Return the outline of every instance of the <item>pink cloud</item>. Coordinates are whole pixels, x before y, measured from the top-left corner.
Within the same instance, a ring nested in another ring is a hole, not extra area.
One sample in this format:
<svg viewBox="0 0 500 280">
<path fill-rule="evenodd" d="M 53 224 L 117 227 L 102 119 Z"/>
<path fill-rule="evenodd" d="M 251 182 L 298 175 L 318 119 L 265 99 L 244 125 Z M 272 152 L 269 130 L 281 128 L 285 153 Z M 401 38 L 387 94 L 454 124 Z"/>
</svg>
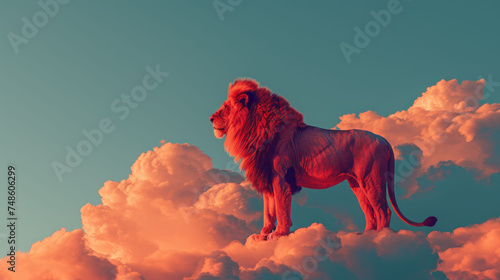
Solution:
<svg viewBox="0 0 500 280">
<path fill-rule="evenodd" d="M 437 164 L 442 161 L 451 161 L 460 166 L 476 170 L 479 179 L 500 171 L 500 164 L 492 159 L 494 145 L 500 139 L 494 139 L 493 130 L 500 125 L 500 104 L 479 104 L 483 96 L 484 80 L 474 81 L 464 81 L 460 85 L 455 78 L 449 81 L 441 80 L 434 86 L 428 88 L 407 110 L 399 111 L 387 117 L 383 117 L 372 111 L 361 113 L 357 116 L 352 114 L 342 116 L 336 128 L 341 129 L 363 129 L 371 131 L 384 137 L 395 147 L 400 159 L 404 159 L 399 165 L 399 180 L 399 185 L 409 189 L 408 196 L 418 190 L 415 178 L 427 171 L 429 167 Z M 407 149 L 403 152 L 405 144 Z"/>
</svg>

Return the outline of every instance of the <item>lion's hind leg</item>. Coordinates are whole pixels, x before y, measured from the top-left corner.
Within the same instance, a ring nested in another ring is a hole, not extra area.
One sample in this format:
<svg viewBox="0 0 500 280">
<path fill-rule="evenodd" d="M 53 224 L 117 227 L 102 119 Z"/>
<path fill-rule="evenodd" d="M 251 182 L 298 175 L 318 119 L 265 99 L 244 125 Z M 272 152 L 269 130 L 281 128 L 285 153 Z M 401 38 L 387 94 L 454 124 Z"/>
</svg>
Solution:
<svg viewBox="0 0 500 280">
<path fill-rule="evenodd" d="M 379 183 L 365 182 L 362 186 L 368 200 L 373 208 L 376 219 L 376 230 L 380 230 L 385 227 L 389 227 L 390 224 L 391 212 L 388 205 L 386 195 L 386 185 L 385 181 Z"/>
<path fill-rule="evenodd" d="M 365 231 L 372 230 L 376 230 L 377 228 L 377 222 L 373 207 L 372 206 L 364 192 L 365 191 L 361 188 L 356 179 L 352 178 L 349 178 L 348 181 L 352 190 L 356 196 L 359 202 L 361 208 L 365 216 L 366 224 Z"/>
</svg>

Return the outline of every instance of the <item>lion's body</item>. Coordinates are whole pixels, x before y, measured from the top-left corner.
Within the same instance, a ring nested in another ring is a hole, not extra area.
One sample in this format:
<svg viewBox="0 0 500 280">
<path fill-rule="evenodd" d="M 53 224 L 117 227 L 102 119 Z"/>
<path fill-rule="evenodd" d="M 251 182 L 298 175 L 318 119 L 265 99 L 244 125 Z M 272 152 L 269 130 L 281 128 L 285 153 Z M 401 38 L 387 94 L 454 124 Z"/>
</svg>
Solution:
<svg viewBox="0 0 500 280">
<path fill-rule="evenodd" d="M 301 114 L 291 107 L 285 99 L 272 93 L 266 88 L 259 87 L 255 80 L 236 80 L 234 85 L 230 85 L 228 98 L 223 105 L 211 118 L 216 136 L 221 139 L 226 134 L 225 148 L 237 161 L 241 160 L 241 168 L 245 170 L 246 178 L 253 184 L 254 188 L 264 196 L 264 226 L 260 234 L 253 237 L 258 239 L 275 238 L 288 234 L 292 223 L 290 215 L 292 193 L 300 192 L 300 187 L 319 189 L 326 189 L 347 179 L 356 196 L 365 215 L 366 223 L 366 230 L 379 230 L 390 225 L 390 213 L 386 197 L 386 188 L 395 212 L 406 222 L 415 226 L 433 226 L 437 219 L 431 216 L 421 223 L 412 222 L 403 216 L 396 203 L 394 192 L 394 155 L 390 144 L 383 138 L 370 132 L 361 130 L 328 130 L 306 125 Z M 271 233 L 277 219 L 278 224 L 276 231 Z"/>
<path fill-rule="evenodd" d="M 392 153 L 392 149 L 389 144 L 384 138 L 366 131 L 360 130 L 328 130 L 310 126 L 297 130 L 294 137 L 293 146 L 296 153 L 294 163 L 297 184 L 306 188 L 321 189 L 328 188 L 350 178 L 362 181 L 370 180 L 379 183 L 385 183 L 387 175 L 389 158 Z"/>
</svg>

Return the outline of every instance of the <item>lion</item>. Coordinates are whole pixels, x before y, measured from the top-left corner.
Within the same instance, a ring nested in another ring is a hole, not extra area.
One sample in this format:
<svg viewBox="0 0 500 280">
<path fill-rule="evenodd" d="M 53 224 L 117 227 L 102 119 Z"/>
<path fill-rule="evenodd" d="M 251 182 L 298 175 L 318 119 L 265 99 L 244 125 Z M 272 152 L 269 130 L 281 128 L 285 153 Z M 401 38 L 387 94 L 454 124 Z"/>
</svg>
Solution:
<svg viewBox="0 0 500 280">
<path fill-rule="evenodd" d="M 263 219 L 263 227 L 260 233 L 251 236 L 256 240 L 273 240 L 290 234 L 292 195 L 300 191 L 302 187 L 314 189 L 326 189 L 347 180 L 358 201 L 365 216 L 366 224 L 365 230 L 380 230 L 390 225 L 391 213 L 386 197 L 386 185 L 392 207 L 399 217 L 408 224 L 414 226 L 434 226 L 438 218 L 431 216 L 419 224 L 407 219 L 400 210 L 396 202 L 394 190 L 394 171 L 395 161 L 393 149 L 387 140 L 380 136 L 365 130 L 332 130 L 306 125 L 303 120 L 303 115 L 290 106 L 287 100 L 251 79 L 238 79 L 229 84 L 228 97 L 210 119 L 213 125 L 215 137 L 220 138 L 226 137 L 224 144 L 226 151 L 235 158 L 235 162 L 240 162 L 240 168 L 245 171 L 245 175 L 257 192 L 263 195 L 264 204 Z"/>
</svg>

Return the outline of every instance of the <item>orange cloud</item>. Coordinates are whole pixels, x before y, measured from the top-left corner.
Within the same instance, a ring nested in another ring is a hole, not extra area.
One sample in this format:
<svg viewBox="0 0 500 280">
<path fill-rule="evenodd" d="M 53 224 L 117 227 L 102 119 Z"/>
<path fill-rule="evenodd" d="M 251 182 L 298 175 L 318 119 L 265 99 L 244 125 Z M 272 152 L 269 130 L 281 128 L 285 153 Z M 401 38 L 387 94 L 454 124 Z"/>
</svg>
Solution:
<svg viewBox="0 0 500 280">
<path fill-rule="evenodd" d="M 140 280 L 139 274 L 131 271 L 128 267 L 121 265 L 116 265 L 104 258 L 96 256 L 87 246 L 84 234 L 82 230 L 76 230 L 68 232 L 63 228 L 44 240 L 34 243 L 28 253 L 16 252 L 17 258 L 16 272 L 9 272 L 5 266 L 0 271 L 0 278 L 5 280 L 12 279 L 37 280 L 42 279 L 84 279 L 107 280 L 111 279 L 124 280 Z M 6 257 L 2 261 L 3 267 L 6 262 Z"/>
<path fill-rule="evenodd" d="M 184 280 L 207 279 L 239 279 L 238 277 L 240 273 L 239 265 L 230 258 L 226 253 L 220 251 L 216 251 L 211 254 L 203 259 L 203 260 L 198 266 L 194 274 L 190 277 L 185 277 Z"/>
<path fill-rule="evenodd" d="M 240 275 L 245 275 L 251 279 L 258 279 L 253 277 L 264 271 L 269 274 L 281 275 L 282 279 L 302 279 L 305 275 L 311 279 L 331 279 L 332 276 L 336 276 L 340 279 L 428 279 L 435 268 L 438 256 L 434 254 L 430 244 L 422 232 L 403 231 L 395 232 L 389 229 L 385 229 L 379 232 L 372 231 L 361 234 L 340 232 L 336 234 L 328 230 L 321 224 L 313 223 L 310 227 L 299 229 L 287 237 L 280 239 L 276 242 L 257 242 L 249 238 L 246 243 L 234 242 L 223 249 L 232 260 L 240 265 Z"/>
<path fill-rule="evenodd" d="M 229 183 L 231 184 L 218 184 L 212 187 L 198 197 L 198 201 L 193 205 L 197 209 L 211 209 L 220 213 L 223 213 L 227 215 L 232 215 L 239 219 L 249 221 L 259 220 L 262 217 L 260 197 L 251 187 L 250 183 L 245 181 L 243 184 Z"/>
<path fill-rule="evenodd" d="M 167 143 L 141 155 L 131 168 L 132 172 L 127 179 L 120 182 L 107 181 L 99 192 L 102 198 L 102 205 L 95 206 L 88 204 L 81 208 L 83 228 L 87 234 L 89 247 L 97 253 L 108 258 L 128 265 L 149 279 L 156 279 L 154 275 L 169 275 L 174 278 L 192 275 L 197 261 L 203 256 L 223 247 L 233 240 L 240 240 L 258 231 L 254 220 L 261 215 L 257 212 L 262 208 L 260 200 L 255 201 L 256 193 L 245 183 L 241 185 L 242 177 L 238 174 L 212 168 L 211 159 L 194 146 Z M 191 262 L 185 263 L 174 260 L 183 256 Z M 160 264 L 155 268 L 150 267 L 150 263 Z"/>
<path fill-rule="evenodd" d="M 400 176 L 398 184 L 410 190 L 408 196 L 418 190 L 415 177 L 423 174 L 429 167 L 444 161 L 451 161 L 460 166 L 475 169 L 480 179 L 500 171 L 500 163 L 492 157 L 495 145 L 498 141 L 492 131 L 500 125 L 500 104 L 481 104 L 480 101 L 483 97 L 484 80 L 474 81 L 464 81 L 460 85 L 455 78 L 449 81 L 441 80 L 434 86 L 428 88 L 414 103 L 408 110 L 399 111 L 387 117 L 381 116 L 372 111 L 362 113 L 358 116 L 351 114 L 340 117 L 340 123 L 334 128 L 343 129 L 365 129 L 381 135 L 387 139 L 396 149 L 400 160 L 396 176 Z"/>
<path fill-rule="evenodd" d="M 500 218 L 496 218 L 481 224 L 465 227 L 455 229 L 452 233 L 444 232 L 430 232 L 429 239 L 438 253 L 441 261 L 438 265 L 438 269 L 444 272 L 451 279 L 474 279 L 481 280 L 500 279 Z"/>
</svg>

